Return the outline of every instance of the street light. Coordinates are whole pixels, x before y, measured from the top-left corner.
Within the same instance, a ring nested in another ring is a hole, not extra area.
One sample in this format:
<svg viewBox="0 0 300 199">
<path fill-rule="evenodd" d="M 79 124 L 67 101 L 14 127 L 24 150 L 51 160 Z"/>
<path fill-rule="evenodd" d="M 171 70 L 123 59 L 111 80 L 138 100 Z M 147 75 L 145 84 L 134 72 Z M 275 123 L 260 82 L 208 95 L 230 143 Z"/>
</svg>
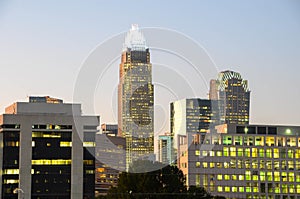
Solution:
<svg viewBox="0 0 300 199">
<path fill-rule="evenodd" d="M 18 197 L 20 199 L 24 199 L 24 191 L 20 188 L 15 188 L 13 191 L 14 194 L 19 194 Z"/>
</svg>

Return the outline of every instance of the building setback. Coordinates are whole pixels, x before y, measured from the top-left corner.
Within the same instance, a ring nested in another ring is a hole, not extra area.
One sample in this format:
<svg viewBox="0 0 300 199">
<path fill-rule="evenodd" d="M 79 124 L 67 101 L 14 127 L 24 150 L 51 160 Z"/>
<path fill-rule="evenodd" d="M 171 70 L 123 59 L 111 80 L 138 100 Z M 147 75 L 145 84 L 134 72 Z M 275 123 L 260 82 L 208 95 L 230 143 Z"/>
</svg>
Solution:
<svg viewBox="0 0 300 199">
<path fill-rule="evenodd" d="M 300 126 L 249 125 L 225 124 L 216 127 L 216 132 L 190 135 L 180 135 L 177 137 L 178 141 L 178 166 L 183 172 L 186 177 L 187 186 L 202 186 L 214 195 L 221 195 L 227 198 L 251 198 L 264 199 L 269 198 L 280 199 L 291 198 L 298 199 L 300 194 Z M 189 143 L 188 144 L 188 140 L 193 140 Z"/>
<path fill-rule="evenodd" d="M 121 59 L 118 90 L 118 120 L 119 130 L 118 135 L 126 139 L 126 168 L 128 169 L 133 160 L 141 158 L 142 159 L 146 159 L 153 158 L 154 150 L 154 106 L 153 108 L 154 100 L 154 87 L 152 83 L 152 65 L 150 62 L 150 54 L 149 49 L 146 45 L 145 39 L 141 31 L 139 30 L 137 25 L 133 25 L 131 29 L 126 36 Z"/>
<path fill-rule="evenodd" d="M 99 116 L 83 116 L 81 112 L 81 104 L 65 104 L 60 100 L 47 97 L 31 97 L 29 103 L 25 102 L 18 102 L 6 108 L 5 114 L 0 116 L 0 144 L 1 142 L 0 155 L 1 160 L 0 166 L 2 174 L 0 177 L 0 190 L 1 198 L 17 198 L 19 193 L 19 198 L 45 198 L 49 199 L 68 198 L 94 198 L 95 176 L 94 156 L 95 144 L 95 136 L 99 122 Z"/>
</svg>

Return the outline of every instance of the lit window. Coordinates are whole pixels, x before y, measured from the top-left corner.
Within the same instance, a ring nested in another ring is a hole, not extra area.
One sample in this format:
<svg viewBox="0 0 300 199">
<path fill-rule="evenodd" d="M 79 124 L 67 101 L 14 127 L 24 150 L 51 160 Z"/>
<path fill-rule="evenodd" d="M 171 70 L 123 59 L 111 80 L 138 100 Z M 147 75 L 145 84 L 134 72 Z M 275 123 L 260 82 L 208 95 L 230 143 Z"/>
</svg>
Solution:
<svg viewBox="0 0 300 199">
<path fill-rule="evenodd" d="M 280 172 L 274 172 L 274 181 L 280 181 Z"/>
<path fill-rule="evenodd" d="M 41 159 L 39 160 L 32 160 L 32 165 L 67 165 L 71 164 L 71 160 L 57 159 L 58 160 L 52 159 L 54 160 L 48 159 Z"/>
<path fill-rule="evenodd" d="M 200 162 L 196 162 L 196 167 L 200 167 Z"/>
<path fill-rule="evenodd" d="M 225 186 L 225 192 L 230 192 L 230 187 L 229 186 Z"/>
<path fill-rule="evenodd" d="M 294 182 L 294 173 L 290 172 L 291 173 L 288 173 L 289 182 Z"/>
<path fill-rule="evenodd" d="M 60 147 L 72 147 L 72 142 L 62 141 L 60 143 Z"/>
<path fill-rule="evenodd" d="M 232 175 L 232 180 L 237 180 L 237 175 Z"/>
<path fill-rule="evenodd" d="M 264 149 L 259 149 L 259 157 L 263 158 L 264 156 Z"/>
<path fill-rule="evenodd" d="M 226 174 L 224 176 L 224 180 L 230 180 L 230 175 Z"/>
<path fill-rule="evenodd" d="M 236 157 L 236 148 L 234 147 L 230 147 L 230 156 L 232 157 Z"/>
<path fill-rule="evenodd" d="M 243 157 L 243 149 L 242 148 L 238 148 L 238 157 Z"/>
<path fill-rule="evenodd" d="M 19 179 L 4 179 L 4 184 L 15 184 L 19 183 Z"/>
<path fill-rule="evenodd" d="M 229 153 L 229 148 L 228 147 L 224 147 L 223 149 L 223 153 L 224 157 L 228 157 Z"/>
<path fill-rule="evenodd" d="M 94 174 L 95 173 L 94 170 L 86 170 L 86 174 Z"/>
<path fill-rule="evenodd" d="M 288 158 L 294 158 L 294 150 L 290 150 L 292 149 L 288 150 Z"/>
<path fill-rule="evenodd" d="M 223 187 L 222 186 L 218 186 L 218 192 L 223 192 Z M 300 191 L 300 187 L 299 190 Z M 299 193 L 300 193 L 300 192 L 299 192 Z"/>
<path fill-rule="evenodd" d="M 4 169 L 3 171 L 3 175 L 4 174 L 12 175 L 19 174 L 19 169 Z"/>
<path fill-rule="evenodd" d="M 279 158 L 279 149 L 278 148 L 274 148 L 273 151 L 273 157 L 275 158 Z"/>
<path fill-rule="evenodd" d="M 237 192 L 237 187 L 235 186 L 232 187 L 232 192 Z"/>
<path fill-rule="evenodd" d="M 95 145 L 95 142 L 83 142 L 83 147 L 95 147 L 96 143 Z"/>
<path fill-rule="evenodd" d="M 247 170 L 246 172 L 245 170 L 245 174 L 246 180 L 251 180 L 251 171 Z"/>
<path fill-rule="evenodd" d="M 218 174 L 217 176 L 217 180 L 222 180 L 222 174 Z"/>
<path fill-rule="evenodd" d="M 257 157 L 258 156 L 257 153 L 258 155 L 257 148 L 252 148 L 252 157 Z"/>
<path fill-rule="evenodd" d="M 239 188 L 239 192 L 243 193 L 244 191 L 244 187 L 240 186 Z"/>
<path fill-rule="evenodd" d="M 266 173 L 264 171 L 260 171 L 262 172 L 259 172 L 260 181 L 265 181 L 266 179 Z"/>
</svg>

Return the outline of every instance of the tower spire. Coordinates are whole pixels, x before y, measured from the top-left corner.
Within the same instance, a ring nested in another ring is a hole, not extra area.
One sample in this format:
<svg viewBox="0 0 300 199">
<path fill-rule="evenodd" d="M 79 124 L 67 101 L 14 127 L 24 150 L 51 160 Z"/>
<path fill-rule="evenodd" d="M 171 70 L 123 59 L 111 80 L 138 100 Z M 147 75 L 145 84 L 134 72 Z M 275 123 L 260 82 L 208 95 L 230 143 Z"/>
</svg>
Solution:
<svg viewBox="0 0 300 199">
<path fill-rule="evenodd" d="M 145 51 L 147 48 L 146 42 L 145 38 L 143 34 L 140 30 L 138 24 L 132 24 L 131 28 L 128 33 L 127 33 L 125 37 L 125 41 L 123 47 L 123 51 L 127 51 L 128 49 L 140 51 Z"/>
</svg>

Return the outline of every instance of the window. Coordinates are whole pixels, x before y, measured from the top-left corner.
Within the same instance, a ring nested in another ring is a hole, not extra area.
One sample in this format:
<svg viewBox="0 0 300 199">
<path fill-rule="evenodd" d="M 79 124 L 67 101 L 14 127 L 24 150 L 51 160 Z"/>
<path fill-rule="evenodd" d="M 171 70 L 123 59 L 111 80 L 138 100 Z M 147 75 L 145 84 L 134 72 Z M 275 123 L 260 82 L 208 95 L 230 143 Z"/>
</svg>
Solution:
<svg viewBox="0 0 300 199">
<path fill-rule="evenodd" d="M 239 180 L 242 181 L 244 180 L 244 175 L 239 175 Z"/>
<path fill-rule="evenodd" d="M 222 180 L 222 174 L 218 174 L 217 176 L 217 180 Z"/>
<path fill-rule="evenodd" d="M 268 158 L 272 158 L 272 149 L 266 149 L 266 157 Z"/>
<path fill-rule="evenodd" d="M 243 142 L 242 136 L 234 136 L 234 144 L 237 145 L 242 145 L 242 140 Z"/>
<path fill-rule="evenodd" d="M 267 172 L 267 179 L 268 181 L 272 181 L 273 179 L 273 177 L 272 172 Z"/>
<path fill-rule="evenodd" d="M 264 149 L 259 149 L 259 157 L 263 158 L 264 156 L 264 151 L 265 153 Z"/>
<path fill-rule="evenodd" d="M 228 157 L 229 153 L 229 148 L 228 147 L 224 147 L 223 150 L 223 155 L 226 157 Z"/>
<path fill-rule="evenodd" d="M 288 158 L 294 158 L 294 150 L 290 150 L 292 149 L 288 150 Z"/>
<path fill-rule="evenodd" d="M 231 145 L 232 143 L 232 136 L 223 136 L 223 145 Z"/>
<path fill-rule="evenodd" d="M 239 192 L 243 193 L 244 191 L 244 187 L 240 186 L 242 187 L 239 187 Z"/>
<path fill-rule="evenodd" d="M 218 192 L 223 192 L 223 187 L 222 186 L 218 186 L 218 189 L 217 187 Z"/>
<path fill-rule="evenodd" d="M 264 146 L 264 137 L 260 136 L 259 137 L 255 137 L 255 146 Z"/>
<path fill-rule="evenodd" d="M 279 158 L 279 149 L 278 148 L 274 148 L 273 151 L 273 157 L 275 158 Z"/>
<path fill-rule="evenodd" d="M 230 180 L 230 175 L 226 174 L 224 176 L 224 180 Z"/>
<path fill-rule="evenodd" d="M 200 162 L 196 162 L 196 167 L 200 167 Z"/>
<path fill-rule="evenodd" d="M 250 148 L 246 148 L 245 151 L 244 157 L 245 156 L 246 157 L 250 157 Z"/>
<path fill-rule="evenodd" d="M 288 172 L 288 176 L 289 182 L 294 182 L 294 173 L 290 172 L 289 174 Z"/>
<path fill-rule="evenodd" d="M 266 180 L 265 176 L 265 172 L 261 171 L 260 172 L 260 181 L 265 181 Z"/>
<path fill-rule="evenodd" d="M 266 145 L 269 146 L 275 146 L 275 141 L 274 137 L 268 136 L 266 138 Z"/>
<path fill-rule="evenodd" d="M 258 152 L 257 148 L 252 148 L 252 157 L 257 157 L 258 155 L 258 153 L 257 150 Z"/>
<path fill-rule="evenodd" d="M 242 148 L 238 148 L 238 157 L 243 157 L 243 149 Z"/>
<path fill-rule="evenodd" d="M 251 171 L 247 170 L 246 172 L 245 170 L 245 174 L 246 180 L 251 180 Z"/>
<path fill-rule="evenodd" d="M 236 157 L 236 148 L 234 147 L 230 147 L 230 156 L 232 157 Z"/>
<path fill-rule="evenodd" d="M 274 181 L 278 181 L 276 182 L 280 181 L 280 172 L 274 172 Z"/>
</svg>

